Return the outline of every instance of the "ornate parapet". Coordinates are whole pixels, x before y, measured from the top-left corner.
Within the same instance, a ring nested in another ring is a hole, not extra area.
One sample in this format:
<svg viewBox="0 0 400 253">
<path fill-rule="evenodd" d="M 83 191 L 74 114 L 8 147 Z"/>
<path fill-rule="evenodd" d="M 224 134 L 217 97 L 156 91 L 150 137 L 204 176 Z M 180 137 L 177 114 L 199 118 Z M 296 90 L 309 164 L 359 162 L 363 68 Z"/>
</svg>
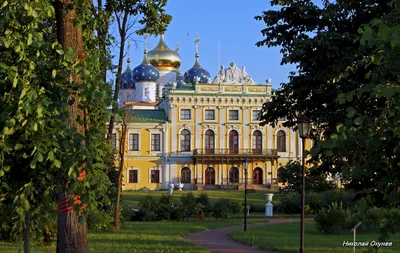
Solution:
<svg viewBox="0 0 400 253">
<path fill-rule="evenodd" d="M 238 85 L 247 84 L 256 84 L 253 80 L 248 74 L 245 69 L 244 65 L 241 70 L 236 67 L 236 63 L 232 62 L 229 68 L 224 69 L 224 67 L 222 64 L 220 70 L 216 77 L 214 79 L 212 83 L 215 84 L 234 84 Z"/>
</svg>

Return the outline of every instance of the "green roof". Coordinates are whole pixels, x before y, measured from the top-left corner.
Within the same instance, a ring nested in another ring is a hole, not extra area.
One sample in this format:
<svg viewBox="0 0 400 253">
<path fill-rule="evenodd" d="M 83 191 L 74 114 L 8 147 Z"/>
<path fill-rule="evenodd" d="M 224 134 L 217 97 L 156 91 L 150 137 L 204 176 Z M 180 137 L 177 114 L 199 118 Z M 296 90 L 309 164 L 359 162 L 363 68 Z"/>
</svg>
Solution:
<svg viewBox="0 0 400 253">
<path fill-rule="evenodd" d="M 164 110 L 143 109 L 132 109 L 126 111 L 127 121 L 130 122 L 168 122 L 167 115 L 166 115 Z"/>
</svg>

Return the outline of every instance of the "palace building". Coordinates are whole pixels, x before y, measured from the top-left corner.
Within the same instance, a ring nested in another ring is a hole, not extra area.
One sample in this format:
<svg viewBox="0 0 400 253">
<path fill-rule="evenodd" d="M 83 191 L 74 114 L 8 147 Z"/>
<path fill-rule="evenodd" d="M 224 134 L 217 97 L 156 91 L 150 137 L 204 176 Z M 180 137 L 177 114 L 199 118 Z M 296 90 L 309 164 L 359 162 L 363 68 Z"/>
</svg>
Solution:
<svg viewBox="0 0 400 253">
<path fill-rule="evenodd" d="M 277 183 L 277 168 L 291 160 L 300 159 L 302 155 L 301 140 L 297 132 L 280 124 L 274 128 L 270 126 L 260 126 L 259 116 L 263 104 L 271 99 L 273 92 L 269 79 L 265 85 L 256 84 L 243 67 L 239 69 L 233 61 L 227 69 L 222 66 L 216 77 L 212 80 L 208 71 L 202 67 L 199 61 L 198 46 L 199 40 L 196 34 L 196 50 L 193 67 L 182 74 L 179 70 L 181 59 L 177 49 L 172 51 L 167 45 L 162 34 L 157 46 L 148 53 L 145 46 L 143 63 L 131 70 L 129 66 L 123 73 L 119 100 L 120 106 L 125 108 L 125 121 L 127 125 L 126 139 L 122 140 L 122 121 L 116 123 L 113 134 L 113 145 L 115 149 L 125 146 L 123 167 L 124 171 L 123 190 L 152 189 L 167 189 L 170 184 L 183 183 L 185 189 L 241 189 L 247 177 L 248 188 L 260 188 L 275 187 Z"/>
</svg>

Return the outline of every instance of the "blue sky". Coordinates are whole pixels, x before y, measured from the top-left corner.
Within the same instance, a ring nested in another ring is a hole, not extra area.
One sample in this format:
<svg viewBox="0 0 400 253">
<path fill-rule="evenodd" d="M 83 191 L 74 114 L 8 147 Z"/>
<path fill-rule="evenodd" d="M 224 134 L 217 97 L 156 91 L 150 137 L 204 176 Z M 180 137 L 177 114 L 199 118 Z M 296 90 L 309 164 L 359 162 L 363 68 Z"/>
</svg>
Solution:
<svg viewBox="0 0 400 253">
<path fill-rule="evenodd" d="M 195 45 L 194 40 L 197 32 L 199 36 L 199 59 L 201 66 L 209 71 L 213 80 L 219 70 L 218 61 L 218 41 L 220 45 L 220 65 L 227 67 L 234 60 L 238 67 L 246 66 L 246 70 L 258 84 L 265 84 L 265 78 L 271 78 L 273 87 L 278 88 L 282 82 L 287 82 L 289 72 L 296 68 L 288 65 L 280 66 L 282 56 L 277 48 L 258 47 L 254 44 L 263 38 L 260 31 L 266 26 L 263 22 L 254 20 L 254 16 L 259 15 L 263 11 L 271 8 L 269 0 L 234 1 L 226 0 L 204 0 L 200 1 L 188 0 L 170 0 L 165 11 L 172 16 L 172 20 L 165 35 L 165 39 L 170 49 L 175 49 L 175 44 L 179 43 L 179 53 L 182 59 L 182 64 L 179 70 L 182 74 L 194 65 Z M 132 39 L 138 40 L 137 46 L 132 42 L 130 51 L 131 68 L 139 65 L 143 58 L 143 38 L 134 35 Z M 159 39 L 155 37 L 148 37 L 147 50 L 154 49 Z"/>
</svg>

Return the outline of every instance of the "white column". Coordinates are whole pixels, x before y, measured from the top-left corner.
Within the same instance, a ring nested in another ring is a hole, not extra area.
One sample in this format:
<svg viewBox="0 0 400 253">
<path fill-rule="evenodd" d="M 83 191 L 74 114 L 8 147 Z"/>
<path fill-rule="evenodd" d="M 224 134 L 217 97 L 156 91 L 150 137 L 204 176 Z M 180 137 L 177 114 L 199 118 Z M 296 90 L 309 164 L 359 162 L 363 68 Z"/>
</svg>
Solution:
<svg viewBox="0 0 400 253">
<path fill-rule="evenodd" d="M 243 114 L 243 137 L 242 135 L 243 141 L 243 149 L 248 149 L 249 147 L 249 142 L 248 144 L 249 139 L 248 118 L 248 111 L 247 106 L 242 106 Z M 239 148 L 240 150 L 240 147 Z"/>
<path fill-rule="evenodd" d="M 290 128 L 289 135 L 290 133 L 290 150 L 289 157 L 291 157 L 295 156 L 295 131 L 294 133 L 293 128 Z"/>
<path fill-rule="evenodd" d="M 195 148 L 198 149 L 200 148 L 201 139 L 200 124 L 200 117 L 201 107 L 199 105 L 195 105 L 194 107 L 195 111 L 195 144 Z"/>
<path fill-rule="evenodd" d="M 272 162 L 267 161 L 266 164 L 266 175 L 267 173 L 266 180 L 267 178 L 266 183 L 269 184 L 273 182 L 271 182 L 272 170 Z M 271 175 L 268 174 L 271 172 Z"/>
<path fill-rule="evenodd" d="M 169 147 L 168 138 L 168 122 L 167 124 L 163 126 L 163 149 L 163 156 L 161 170 L 161 175 L 160 176 L 162 180 L 162 188 L 167 189 L 168 189 L 168 184 L 169 184 L 167 176 L 167 173 L 166 160 L 168 156 L 168 145 Z"/>
<path fill-rule="evenodd" d="M 176 128 L 176 118 L 177 110 L 176 105 L 172 105 L 170 106 L 171 110 L 171 139 L 171 152 L 176 152 L 177 150 L 177 145 Z"/>
<path fill-rule="evenodd" d="M 273 148 L 272 146 L 272 142 L 274 139 L 274 135 L 272 127 L 269 124 L 267 127 L 267 137 L 266 135 L 267 141 L 267 147 L 268 149 L 272 149 Z"/>
<path fill-rule="evenodd" d="M 174 184 L 178 183 L 177 180 L 177 165 L 174 159 L 173 162 L 171 165 L 171 180 Z"/>
<path fill-rule="evenodd" d="M 219 138 L 219 149 L 223 149 L 225 148 L 224 143 L 225 136 L 224 135 L 224 126 L 223 126 L 225 122 L 224 123 L 225 110 L 224 106 L 219 106 L 218 108 L 220 113 L 219 122 L 220 129 Z"/>
</svg>

